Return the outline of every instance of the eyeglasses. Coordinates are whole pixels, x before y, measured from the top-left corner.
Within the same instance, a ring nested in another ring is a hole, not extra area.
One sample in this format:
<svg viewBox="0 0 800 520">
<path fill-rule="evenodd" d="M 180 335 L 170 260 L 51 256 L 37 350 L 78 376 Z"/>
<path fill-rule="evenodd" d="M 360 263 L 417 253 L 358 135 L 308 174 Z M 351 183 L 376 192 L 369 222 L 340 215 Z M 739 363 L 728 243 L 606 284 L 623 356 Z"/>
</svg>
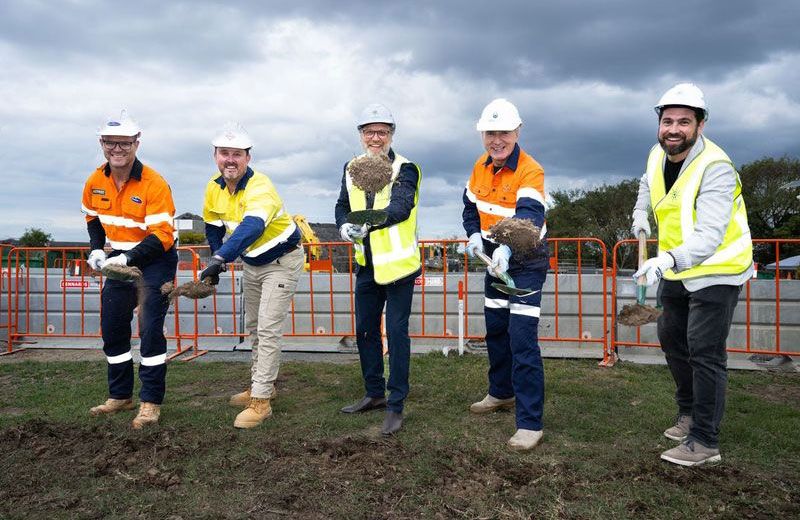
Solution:
<svg viewBox="0 0 800 520">
<path fill-rule="evenodd" d="M 137 141 L 113 141 L 101 140 L 102 145 L 105 150 L 110 151 L 114 150 L 117 146 L 121 150 L 126 152 L 131 150 L 133 146 Z"/>
<path fill-rule="evenodd" d="M 361 132 L 364 137 L 368 138 L 372 138 L 376 136 L 382 139 L 387 138 L 392 132 L 385 130 L 362 130 Z"/>
</svg>

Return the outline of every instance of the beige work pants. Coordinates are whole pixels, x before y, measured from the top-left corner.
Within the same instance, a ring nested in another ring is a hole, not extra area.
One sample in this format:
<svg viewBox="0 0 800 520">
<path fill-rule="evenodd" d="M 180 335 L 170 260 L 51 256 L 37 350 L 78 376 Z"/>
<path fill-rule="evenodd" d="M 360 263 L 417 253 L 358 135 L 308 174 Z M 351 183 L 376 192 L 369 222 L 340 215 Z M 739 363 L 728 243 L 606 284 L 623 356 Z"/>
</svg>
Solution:
<svg viewBox="0 0 800 520">
<path fill-rule="evenodd" d="M 303 269 L 305 259 L 302 248 L 297 248 L 267 265 L 255 266 L 244 264 L 243 273 L 243 288 L 245 303 L 245 327 L 250 335 L 252 350 L 251 385 L 251 396 L 259 398 L 271 398 L 274 391 L 274 383 L 278 375 L 281 349 L 280 343 L 285 319 L 290 309 L 291 301 L 296 289 L 298 279 Z"/>
</svg>

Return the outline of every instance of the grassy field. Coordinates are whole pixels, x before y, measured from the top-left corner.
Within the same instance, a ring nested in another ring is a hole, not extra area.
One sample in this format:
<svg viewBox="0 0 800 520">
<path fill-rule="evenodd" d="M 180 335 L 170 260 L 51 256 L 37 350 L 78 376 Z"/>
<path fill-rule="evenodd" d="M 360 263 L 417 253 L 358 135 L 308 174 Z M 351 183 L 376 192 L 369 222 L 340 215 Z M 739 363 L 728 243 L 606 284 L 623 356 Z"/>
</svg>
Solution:
<svg viewBox="0 0 800 520">
<path fill-rule="evenodd" d="M 244 363 L 172 363 L 168 371 L 168 394 L 159 426 L 139 433 L 128 428 L 133 412 L 106 418 L 91 418 L 86 411 L 105 397 L 105 364 L 98 361 L 0 364 L 0 517 L 5 518 L 377 518 L 487 519 L 548 518 L 590 519 L 627 518 L 799 518 L 800 509 L 800 374 L 731 372 L 727 409 L 721 441 L 722 464 L 689 470 L 660 461 L 659 453 L 675 444 L 660 435 L 673 419 L 672 382 L 666 368 L 621 364 L 611 369 L 598 369 L 594 361 L 546 360 L 545 442 L 525 455 L 509 451 L 504 443 L 514 431 L 513 412 L 470 417 L 468 403 L 484 395 L 486 358 L 431 355 L 412 360 L 412 386 L 403 430 L 391 440 L 380 437 L 381 411 L 349 417 L 336 410 L 363 394 L 357 364 L 291 363 L 282 367 L 274 416 L 260 428 L 240 432 L 231 426 L 237 410 L 227 406 L 227 396 L 246 387 L 250 368 Z"/>
</svg>

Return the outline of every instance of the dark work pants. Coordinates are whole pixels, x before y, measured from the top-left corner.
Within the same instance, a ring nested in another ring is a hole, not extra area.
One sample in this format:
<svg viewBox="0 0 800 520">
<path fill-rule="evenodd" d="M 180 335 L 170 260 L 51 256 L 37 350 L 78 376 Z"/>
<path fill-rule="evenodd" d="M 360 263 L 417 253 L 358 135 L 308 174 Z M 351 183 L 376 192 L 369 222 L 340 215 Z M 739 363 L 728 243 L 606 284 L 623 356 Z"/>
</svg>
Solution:
<svg viewBox="0 0 800 520">
<path fill-rule="evenodd" d="M 544 382 L 544 371 L 538 339 L 538 328 L 540 316 L 541 292 L 546 277 L 548 262 L 546 258 L 523 266 L 513 261 L 509 273 L 517 287 L 539 291 L 529 296 L 508 296 L 490 285 L 502 281 L 487 274 L 484 283 L 485 294 L 484 311 L 486 326 L 486 341 L 489 360 L 489 394 L 500 399 L 516 397 L 516 425 L 518 429 L 543 430 Z"/>
<path fill-rule="evenodd" d="M 727 381 L 727 362 L 726 341 L 742 286 L 716 285 L 693 292 L 687 291 L 682 282 L 663 280 L 659 292 L 664 311 L 657 323 L 658 336 L 676 386 L 675 397 L 679 414 L 692 416 L 693 424 L 688 437 L 707 447 L 718 448 L 719 430 L 724 411 Z"/>
<path fill-rule="evenodd" d="M 166 340 L 163 332 L 165 317 L 169 307 L 169 299 L 160 292 L 161 285 L 174 279 L 177 263 L 177 255 L 174 249 L 141 269 L 143 274 L 141 288 L 137 287 L 137 283 L 106 279 L 102 291 L 101 325 L 104 351 L 107 357 L 108 371 L 109 397 L 116 399 L 128 399 L 132 397 L 134 383 L 133 364 L 131 353 L 131 324 L 134 310 L 141 300 L 138 316 L 139 321 L 140 350 L 142 358 L 139 374 L 142 386 L 139 394 L 141 401 L 161 404 L 164 400 L 166 368 Z"/>
<path fill-rule="evenodd" d="M 414 288 L 415 274 L 386 285 L 381 285 L 374 282 L 373 269 L 360 267 L 356 278 L 355 297 L 356 323 L 356 337 L 366 396 L 372 397 L 383 397 L 388 389 L 387 409 L 399 413 L 403 411 L 404 401 L 409 391 L 410 340 L 408 332 L 409 319 Z M 384 304 L 386 308 L 386 320 L 385 325 L 388 342 L 389 362 L 389 376 L 387 385 L 384 378 L 383 351 L 380 327 Z"/>
</svg>

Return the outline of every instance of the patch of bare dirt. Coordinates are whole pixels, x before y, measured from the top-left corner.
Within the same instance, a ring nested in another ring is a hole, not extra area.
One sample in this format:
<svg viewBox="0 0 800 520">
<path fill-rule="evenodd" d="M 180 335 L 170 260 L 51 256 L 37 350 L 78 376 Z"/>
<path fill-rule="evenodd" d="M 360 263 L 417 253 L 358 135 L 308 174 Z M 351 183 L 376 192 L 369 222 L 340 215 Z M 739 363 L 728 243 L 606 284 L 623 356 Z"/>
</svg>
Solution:
<svg viewBox="0 0 800 520">
<path fill-rule="evenodd" d="M 625 305 L 619 313 L 617 321 L 623 325 L 636 327 L 656 322 L 662 313 L 662 310 L 651 306 L 636 303 Z"/>
</svg>

